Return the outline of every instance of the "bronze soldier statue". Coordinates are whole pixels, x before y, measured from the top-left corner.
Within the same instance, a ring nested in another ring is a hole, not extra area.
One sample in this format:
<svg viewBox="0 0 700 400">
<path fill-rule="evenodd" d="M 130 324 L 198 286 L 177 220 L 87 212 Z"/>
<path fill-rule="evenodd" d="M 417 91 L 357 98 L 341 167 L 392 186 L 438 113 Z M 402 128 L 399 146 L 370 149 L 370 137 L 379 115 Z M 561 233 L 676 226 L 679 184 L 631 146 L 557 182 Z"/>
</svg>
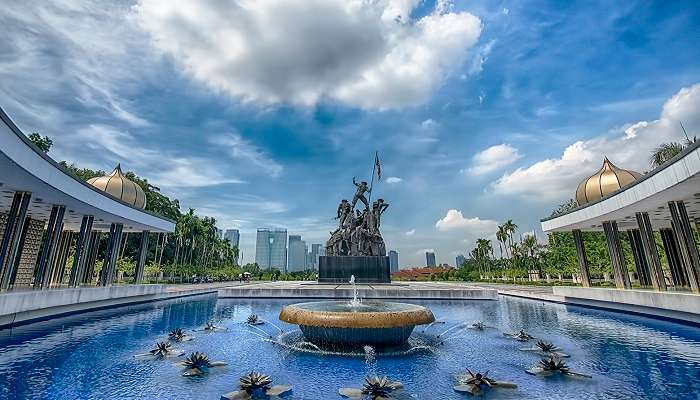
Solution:
<svg viewBox="0 0 700 400">
<path fill-rule="evenodd" d="M 352 208 L 354 209 L 356 204 L 358 200 L 364 203 L 366 209 L 370 208 L 367 198 L 363 195 L 367 192 L 371 193 L 371 189 L 369 189 L 367 182 L 363 181 L 358 184 L 353 176 L 353 184 L 357 187 L 356 192 L 353 198 L 352 203 Z"/>
<path fill-rule="evenodd" d="M 389 203 L 385 203 L 385 201 L 381 198 L 374 202 L 373 201 L 372 212 L 375 218 L 376 227 L 377 231 L 378 231 L 381 224 L 381 216 L 383 213 L 389 207 Z"/>
</svg>

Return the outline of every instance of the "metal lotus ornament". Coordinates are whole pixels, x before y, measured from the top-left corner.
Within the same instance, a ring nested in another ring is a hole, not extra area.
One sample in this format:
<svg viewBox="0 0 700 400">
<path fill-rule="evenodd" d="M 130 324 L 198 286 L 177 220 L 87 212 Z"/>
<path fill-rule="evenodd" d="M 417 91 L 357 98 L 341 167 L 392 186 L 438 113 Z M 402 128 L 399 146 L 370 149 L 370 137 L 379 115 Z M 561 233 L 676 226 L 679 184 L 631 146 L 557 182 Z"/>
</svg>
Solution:
<svg viewBox="0 0 700 400">
<path fill-rule="evenodd" d="M 177 364 L 184 367 L 183 376 L 198 376 L 206 374 L 210 368 L 225 366 L 227 365 L 227 363 L 218 361 L 211 361 L 205 353 L 198 352 L 194 352 L 182 362 Z"/>
<path fill-rule="evenodd" d="M 177 328 L 172 330 L 168 333 L 168 339 L 172 341 L 179 342 L 189 341 L 193 339 L 191 336 L 186 335 L 182 329 L 181 328 Z"/>
<path fill-rule="evenodd" d="M 506 337 L 514 339 L 518 341 L 525 342 L 533 339 L 535 338 L 523 330 L 522 329 L 518 332 L 512 333 L 504 333 L 503 335 Z"/>
<path fill-rule="evenodd" d="M 223 395 L 220 400 L 237 400 L 260 399 L 278 398 L 286 395 L 290 393 L 292 389 L 292 385 L 277 385 L 271 386 L 272 382 L 272 378 L 268 375 L 253 371 L 239 378 L 239 387 L 240 389 Z"/>
<path fill-rule="evenodd" d="M 524 351 L 535 352 L 546 357 L 551 354 L 555 354 L 562 358 L 570 357 L 568 354 L 562 353 L 560 348 L 553 344 L 554 343 L 538 340 L 535 346 L 526 348 L 522 348 L 519 350 Z"/>
<path fill-rule="evenodd" d="M 557 354 L 553 354 L 546 358 L 541 359 L 538 364 L 525 371 L 530 374 L 546 377 L 557 375 L 573 376 L 575 377 L 592 378 L 592 376 L 585 374 L 570 371 L 568 366 Z"/>
<path fill-rule="evenodd" d="M 387 376 L 381 377 L 375 376 L 371 377 L 366 377 L 362 388 L 343 388 L 339 389 L 339 394 L 345 398 L 356 399 L 370 399 L 374 400 L 381 399 L 409 399 L 412 397 L 403 391 L 403 385 L 399 382 L 389 380 Z"/>
<path fill-rule="evenodd" d="M 467 369 L 467 374 L 462 374 L 457 376 L 458 385 L 454 386 L 454 390 L 461 393 L 467 393 L 473 395 L 479 394 L 485 389 L 495 388 L 516 389 L 517 385 L 511 382 L 499 381 L 488 377 L 488 371 L 482 374 L 477 372 L 476 374 Z"/>
<path fill-rule="evenodd" d="M 226 331 L 226 328 L 217 326 L 212 321 L 208 321 L 205 325 L 201 330 L 207 332 L 217 332 Z"/>
<path fill-rule="evenodd" d="M 161 342 L 157 342 L 155 348 L 151 349 L 148 353 L 140 354 L 135 355 L 135 357 L 149 357 L 154 358 L 177 357 L 182 356 L 185 352 L 174 349 L 171 343 L 166 341 Z"/>
<path fill-rule="evenodd" d="M 489 327 L 482 322 L 481 321 L 477 321 L 467 328 L 469 328 L 470 329 L 482 331 Z"/>
</svg>

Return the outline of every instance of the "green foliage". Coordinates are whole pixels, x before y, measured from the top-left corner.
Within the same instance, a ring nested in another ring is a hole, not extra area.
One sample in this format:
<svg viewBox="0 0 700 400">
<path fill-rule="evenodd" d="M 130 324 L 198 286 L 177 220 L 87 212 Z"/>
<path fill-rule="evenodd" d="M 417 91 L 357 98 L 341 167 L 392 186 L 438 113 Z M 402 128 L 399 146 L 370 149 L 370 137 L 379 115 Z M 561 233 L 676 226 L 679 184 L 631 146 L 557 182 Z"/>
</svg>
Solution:
<svg viewBox="0 0 700 400">
<path fill-rule="evenodd" d="M 550 217 L 556 217 L 567 213 L 573 210 L 578 207 L 578 203 L 573 199 L 568 199 L 570 200 L 566 203 L 559 205 L 555 210 L 554 209 L 550 215 Z"/>
<path fill-rule="evenodd" d="M 27 137 L 37 148 L 45 153 L 49 152 L 54 142 L 47 136 L 41 136 L 38 132 L 33 132 Z"/>
</svg>

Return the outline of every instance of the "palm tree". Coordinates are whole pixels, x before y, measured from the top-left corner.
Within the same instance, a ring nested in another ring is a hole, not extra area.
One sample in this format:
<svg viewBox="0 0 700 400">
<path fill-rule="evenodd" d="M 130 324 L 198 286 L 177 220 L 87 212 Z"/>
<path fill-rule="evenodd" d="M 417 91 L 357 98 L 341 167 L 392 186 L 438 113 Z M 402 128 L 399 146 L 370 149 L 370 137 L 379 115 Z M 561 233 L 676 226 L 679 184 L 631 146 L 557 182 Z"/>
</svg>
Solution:
<svg viewBox="0 0 700 400">
<path fill-rule="evenodd" d="M 682 152 L 685 146 L 681 143 L 677 142 L 669 142 L 661 144 L 652 150 L 649 161 L 653 168 L 655 168 L 663 164 L 674 157 L 678 154 Z"/>
<path fill-rule="evenodd" d="M 499 225 L 496 234 L 496 238 L 499 243 L 500 257 L 502 260 L 503 256 L 503 248 L 506 247 L 506 257 L 508 257 L 508 249 L 506 245 L 506 243 L 508 240 L 508 233 L 506 232 L 505 225 Z"/>
<path fill-rule="evenodd" d="M 508 236 L 509 242 L 509 243 L 512 247 L 513 241 L 513 236 L 518 227 L 511 219 L 508 219 L 504 224 L 504 229 Z"/>
<path fill-rule="evenodd" d="M 539 249 L 539 245 L 535 236 L 533 235 L 526 235 L 521 243 L 521 247 L 526 256 L 531 260 L 533 267 L 535 264 L 535 259 L 536 253 Z M 541 267 L 538 265 L 539 274 L 542 275 Z"/>
</svg>

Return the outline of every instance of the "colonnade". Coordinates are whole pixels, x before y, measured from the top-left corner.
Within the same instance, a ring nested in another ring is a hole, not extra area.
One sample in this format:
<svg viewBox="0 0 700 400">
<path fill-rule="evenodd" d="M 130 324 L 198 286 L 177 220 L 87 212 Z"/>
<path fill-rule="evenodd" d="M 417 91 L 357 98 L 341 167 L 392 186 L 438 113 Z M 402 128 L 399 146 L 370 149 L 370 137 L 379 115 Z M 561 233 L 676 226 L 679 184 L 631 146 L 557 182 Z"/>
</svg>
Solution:
<svg viewBox="0 0 700 400">
<path fill-rule="evenodd" d="M 671 220 L 671 228 L 663 228 L 659 230 L 671 274 L 670 281 L 674 287 L 689 287 L 694 293 L 700 293 L 700 256 L 684 201 L 672 201 L 668 203 Z M 640 212 L 635 215 L 638 227 L 627 231 L 639 281 L 644 286 L 650 286 L 659 291 L 667 291 L 667 283 L 663 271 L 652 225 L 648 212 Z M 616 287 L 620 289 L 628 289 L 631 285 L 622 250 L 617 222 L 612 220 L 602 222 Z M 582 232 L 574 229 L 573 235 L 581 277 L 583 287 L 590 287 L 591 283 Z"/>
<path fill-rule="evenodd" d="M 35 263 L 30 263 L 27 268 L 34 268 L 29 272 L 33 275 L 31 286 L 35 289 L 46 289 L 63 283 L 65 279 L 66 265 L 69 255 L 74 248 L 73 259 L 68 278 L 68 287 L 76 287 L 91 283 L 100 249 L 103 232 L 94 228 L 95 220 L 94 215 L 83 215 L 78 233 L 63 228 L 66 214 L 66 205 L 53 205 L 48 221 L 41 224 L 31 224 L 32 219 L 29 213 L 29 206 L 32 199 L 32 192 L 15 192 L 10 209 L 4 216 L 4 224 L 0 224 L 0 290 L 7 290 L 15 286 L 15 281 L 21 268 L 20 259 L 24 256 L 34 257 Z M 97 281 L 100 286 L 108 286 L 113 284 L 116 273 L 116 265 L 122 241 L 124 225 L 113 221 L 110 226 L 103 266 Z M 149 230 L 140 232 L 141 236 L 135 275 L 135 283 L 142 283 L 144 275 L 145 263 L 148 254 Z M 38 226 L 36 234 L 37 243 L 28 243 L 28 237 L 32 226 Z"/>
</svg>

